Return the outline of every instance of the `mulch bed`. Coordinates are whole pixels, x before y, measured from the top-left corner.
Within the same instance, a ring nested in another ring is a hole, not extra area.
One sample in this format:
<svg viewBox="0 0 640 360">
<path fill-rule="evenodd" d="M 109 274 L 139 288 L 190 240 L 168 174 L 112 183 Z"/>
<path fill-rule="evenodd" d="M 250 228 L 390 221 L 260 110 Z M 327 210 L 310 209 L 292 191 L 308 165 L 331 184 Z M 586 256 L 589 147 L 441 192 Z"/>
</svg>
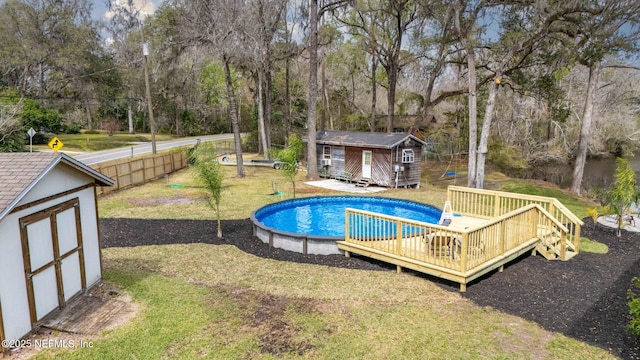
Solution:
<svg viewBox="0 0 640 360">
<path fill-rule="evenodd" d="M 640 340 L 629 333 L 626 328 L 630 320 L 627 295 L 633 276 L 640 276 L 640 234 L 624 231 L 621 237 L 616 237 L 615 230 L 601 225 L 594 225 L 590 219 L 585 219 L 582 236 L 607 244 L 610 252 L 606 255 L 583 253 L 568 261 L 548 261 L 540 256 L 524 256 L 506 266 L 503 272 L 494 272 L 470 284 L 463 296 L 482 306 L 486 306 L 536 322 L 545 328 L 602 348 L 623 359 L 640 359 Z M 181 220 L 100 219 L 103 247 L 123 247 L 185 243 L 231 244 L 246 252 L 257 256 L 279 260 L 339 267 L 384 271 L 396 271 L 394 266 L 359 257 L 306 255 L 270 247 L 252 235 L 252 225 L 250 220 L 226 220 L 222 222 L 223 240 L 216 239 L 216 221 Z M 419 274 L 451 291 L 458 291 L 459 285 Z"/>
</svg>

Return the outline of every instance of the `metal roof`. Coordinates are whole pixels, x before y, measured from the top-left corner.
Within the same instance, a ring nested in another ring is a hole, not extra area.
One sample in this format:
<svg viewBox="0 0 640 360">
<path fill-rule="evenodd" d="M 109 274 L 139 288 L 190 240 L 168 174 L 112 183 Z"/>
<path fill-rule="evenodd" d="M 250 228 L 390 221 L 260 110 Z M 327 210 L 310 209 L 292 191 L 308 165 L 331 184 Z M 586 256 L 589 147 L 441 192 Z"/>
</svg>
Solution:
<svg viewBox="0 0 640 360">
<path fill-rule="evenodd" d="M 95 179 L 96 183 L 101 186 L 109 186 L 114 185 L 115 181 L 79 161 L 74 159 L 63 153 L 36 152 L 34 153 L 0 153 L 0 220 L 2 220 L 38 182 L 60 163 L 64 163 L 81 172 Z"/>
<path fill-rule="evenodd" d="M 427 145 L 425 142 L 410 134 L 398 133 L 357 132 L 345 131 L 326 130 L 317 132 L 316 141 L 317 144 L 335 145 L 347 146 L 364 147 L 391 149 L 400 144 L 408 139 L 415 141 L 423 145 Z"/>
</svg>

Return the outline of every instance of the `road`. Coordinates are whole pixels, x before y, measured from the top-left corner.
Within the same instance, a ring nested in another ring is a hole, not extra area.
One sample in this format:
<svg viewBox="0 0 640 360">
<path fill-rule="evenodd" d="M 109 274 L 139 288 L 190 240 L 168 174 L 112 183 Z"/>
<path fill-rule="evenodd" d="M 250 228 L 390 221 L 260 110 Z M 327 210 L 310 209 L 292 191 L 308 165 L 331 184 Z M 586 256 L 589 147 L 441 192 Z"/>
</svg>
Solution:
<svg viewBox="0 0 640 360">
<path fill-rule="evenodd" d="M 81 161 L 85 164 L 89 165 L 118 159 L 152 152 L 151 142 L 120 148 L 74 155 L 74 158 Z M 156 141 L 156 147 L 157 151 L 169 149 L 174 147 L 187 146 L 194 146 L 197 142 L 197 138 L 204 142 L 220 140 L 233 140 L 233 134 L 220 134 L 218 135 L 213 135 L 194 137 L 163 141 Z"/>
</svg>

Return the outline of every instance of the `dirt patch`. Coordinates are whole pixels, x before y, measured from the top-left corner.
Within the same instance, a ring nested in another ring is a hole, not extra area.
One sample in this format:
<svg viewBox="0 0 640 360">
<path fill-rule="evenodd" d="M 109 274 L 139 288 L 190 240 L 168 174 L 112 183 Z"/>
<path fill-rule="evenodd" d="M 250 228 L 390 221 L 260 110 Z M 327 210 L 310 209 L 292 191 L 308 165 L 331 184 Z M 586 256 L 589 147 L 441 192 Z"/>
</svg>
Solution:
<svg viewBox="0 0 640 360">
<path fill-rule="evenodd" d="M 136 199 L 132 199 L 128 200 L 130 204 L 140 207 L 147 207 L 169 205 L 187 205 L 196 203 L 200 201 L 199 199 L 194 199 L 189 197 L 183 196 L 175 196 L 171 197 L 148 198 Z"/>
<path fill-rule="evenodd" d="M 261 352 L 280 357 L 287 355 L 303 356 L 315 346 L 308 341 L 300 337 L 302 330 L 288 314 L 302 314 L 302 316 L 319 312 L 315 305 L 315 300 L 311 299 L 291 298 L 283 296 L 277 296 L 252 290 L 223 287 L 222 290 L 226 292 L 234 299 L 234 303 L 248 314 L 245 320 L 246 332 L 256 333 L 260 341 L 259 347 Z"/>
</svg>

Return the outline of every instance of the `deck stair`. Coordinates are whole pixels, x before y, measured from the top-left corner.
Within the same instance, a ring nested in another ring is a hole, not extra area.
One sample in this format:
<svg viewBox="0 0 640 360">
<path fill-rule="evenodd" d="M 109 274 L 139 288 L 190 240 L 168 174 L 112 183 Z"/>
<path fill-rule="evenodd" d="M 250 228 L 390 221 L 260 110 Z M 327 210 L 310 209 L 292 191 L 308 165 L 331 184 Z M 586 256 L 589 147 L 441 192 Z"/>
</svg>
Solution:
<svg viewBox="0 0 640 360">
<path fill-rule="evenodd" d="M 549 230 L 538 228 L 538 236 L 540 240 L 539 244 L 536 246 L 535 251 L 540 254 L 548 260 L 561 260 L 565 261 L 574 257 L 577 253 L 572 243 L 565 238 L 565 254 L 563 259 L 562 254 L 561 246 L 562 238 L 562 234 L 556 230 L 550 232 Z"/>
<path fill-rule="evenodd" d="M 361 187 L 365 188 L 369 186 L 371 183 L 371 179 L 362 178 L 356 182 L 355 186 L 357 187 Z"/>
</svg>

